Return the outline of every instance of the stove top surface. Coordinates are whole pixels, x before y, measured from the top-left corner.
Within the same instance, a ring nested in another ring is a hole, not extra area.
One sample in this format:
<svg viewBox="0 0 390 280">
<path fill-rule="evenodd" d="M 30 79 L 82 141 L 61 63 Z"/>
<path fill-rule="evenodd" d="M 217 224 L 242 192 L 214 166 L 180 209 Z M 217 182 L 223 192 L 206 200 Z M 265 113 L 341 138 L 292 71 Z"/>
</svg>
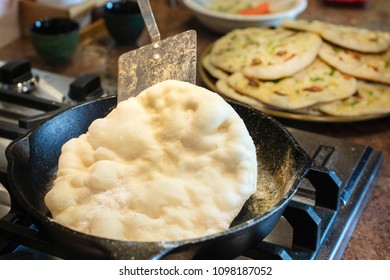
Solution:
<svg viewBox="0 0 390 280">
<path fill-rule="evenodd" d="M 354 144 L 296 129 L 287 127 L 300 144 L 312 157 L 315 163 L 308 175 L 301 183 L 299 190 L 287 208 L 281 219 L 269 236 L 245 254 L 244 258 L 267 259 L 337 259 L 341 257 L 375 185 L 380 172 L 383 161 L 383 153 L 368 146 Z M 60 103 L 64 101 L 64 93 L 69 92 L 69 85 L 75 79 L 48 72 L 32 69 L 40 77 L 39 88 L 33 91 L 31 95 L 47 100 Z M 51 258 L 50 249 L 43 253 L 16 243 L 10 242 L 1 236 L 7 236 L 8 231 L 3 224 L 0 228 L 0 258 Z M 31 109 L 0 100 L 0 127 L 8 126 L 8 122 L 20 127 L 20 120 L 9 120 L 9 114 L 2 112 L 11 110 L 16 115 L 29 115 L 42 114 L 42 110 Z M 6 215 L 10 208 L 9 196 L 5 188 L 0 186 L 0 217 Z M 0 165 L 4 174 L 7 163 L 3 151 L 12 140 L 12 137 L 1 136 L 0 141 Z M 23 227 L 34 227 L 31 223 L 27 222 Z M 12 136 L 25 132 L 17 130 Z M 0 66 L 5 62 L 0 62 Z"/>
</svg>

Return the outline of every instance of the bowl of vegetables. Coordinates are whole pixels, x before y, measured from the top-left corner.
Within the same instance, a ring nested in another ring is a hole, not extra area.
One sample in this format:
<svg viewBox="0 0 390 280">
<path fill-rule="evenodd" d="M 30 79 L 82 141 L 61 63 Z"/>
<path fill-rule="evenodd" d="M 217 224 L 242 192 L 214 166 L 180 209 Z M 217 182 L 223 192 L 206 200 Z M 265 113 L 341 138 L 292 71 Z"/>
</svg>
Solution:
<svg viewBox="0 0 390 280">
<path fill-rule="evenodd" d="M 307 0 L 183 0 L 185 6 L 191 10 L 196 18 L 205 26 L 214 31 L 220 33 L 226 33 L 237 28 L 242 28 L 262 26 L 279 26 L 283 20 L 288 18 L 293 19 L 306 9 L 307 5 Z"/>
</svg>

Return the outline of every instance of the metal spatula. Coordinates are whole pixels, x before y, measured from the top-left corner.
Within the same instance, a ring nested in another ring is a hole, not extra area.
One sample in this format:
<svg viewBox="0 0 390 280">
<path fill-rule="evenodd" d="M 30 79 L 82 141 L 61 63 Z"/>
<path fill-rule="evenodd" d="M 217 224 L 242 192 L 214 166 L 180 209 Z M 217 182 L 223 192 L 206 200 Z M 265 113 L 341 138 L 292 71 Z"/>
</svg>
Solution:
<svg viewBox="0 0 390 280">
<path fill-rule="evenodd" d="M 161 40 L 159 31 L 150 5 L 149 0 L 138 0 L 138 4 L 151 39 L 151 44 L 142 47 L 124 54 L 119 57 L 118 66 L 118 102 L 125 100 L 132 96 L 136 96 L 142 91 L 152 85 L 165 80 L 172 79 L 190 82 L 196 84 L 196 31 L 190 30 Z"/>
</svg>

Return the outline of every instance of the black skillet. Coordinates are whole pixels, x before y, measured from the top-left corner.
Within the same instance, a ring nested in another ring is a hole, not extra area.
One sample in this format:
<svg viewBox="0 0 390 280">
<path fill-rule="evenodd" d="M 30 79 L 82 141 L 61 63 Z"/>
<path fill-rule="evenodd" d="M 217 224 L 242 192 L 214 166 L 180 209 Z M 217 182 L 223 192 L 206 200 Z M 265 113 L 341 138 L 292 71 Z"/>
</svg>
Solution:
<svg viewBox="0 0 390 280">
<path fill-rule="evenodd" d="M 311 160 L 308 154 L 302 150 L 289 132 L 280 124 L 272 118 L 254 109 L 233 102 L 229 102 L 243 119 L 257 147 L 258 167 L 259 178 L 258 183 L 258 192 L 249 199 L 229 229 L 220 233 L 196 239 L 165 242 L 136 242 L 105 239 L 77 232 L 58 224 L 51 219 L 43 198 L 50 188 L 57 169 L 57 164 L 62 145 L 68 140 L 85 132 L 93 120 L 106 116 L 116 105 L 116 97 L 112 96 L 84 103 L 65 110 L 44 122 L 26 135 L 12 142 L 7 148 L 9 191 L 15 203 L 32 218 L 40 233 L 58 253 L 59 257 L 74 259 L 159 259 L 163 258 L 184 259 L 198 258 L 209 259 L 223 259 L 237 257 L 269 234 L 280 218 L 284 210 L 296 191 L 301 180 L 310 168 Z M 266 206 L 270 203 L 275 206 Z"/>
</svg>

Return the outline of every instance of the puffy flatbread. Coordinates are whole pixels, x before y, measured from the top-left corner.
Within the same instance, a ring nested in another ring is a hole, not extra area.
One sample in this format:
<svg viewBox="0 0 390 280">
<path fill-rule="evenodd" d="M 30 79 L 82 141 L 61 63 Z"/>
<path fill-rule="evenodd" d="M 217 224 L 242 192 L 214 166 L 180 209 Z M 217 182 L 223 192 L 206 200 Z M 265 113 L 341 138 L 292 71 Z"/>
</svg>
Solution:
<svg viewBox="0 0 390 280">
<path fill-rule="evenodd" d="M 227 80 L 228 84 L 239 93 L 247 95 L 256 99 L 263 103 L 287 110 L 304 108 L 320 102 L 326 102 L 344 98 L 353 94 L 356 90 L 356 79 L 347 75 L 341 73 L 323 62 L 318 58 L 311 65 L 294 76 L 282 79 L 278 81 L 263 81 L 247 77 L 243 74 L 239 72 L 232 74 Z"/>
<path fill-rule="evenodd" d="M 268 80 L 272 80 L 277 79 L 295 74 L 309 65 L 313 62 L 317 55 L 322 42 L 321 38 L 316 34 L 308 32 L 298 32 L 280 28 L 273 29 L 267 28 L 249 28 L 234 30 L 216 41 L 210 53 L 210 62 L 216 67 L 230 73 L 241 71 L 246 75 L 251 77 Z"/>
<path fill-rule="evenodd" d="M 294 20 L 288 19 L 281 23 L 283 27 L 294 29 L 314 32 L 318 34 L 325 40 L 342 47 L 361 52 L 377 53 L 385 51 L 390 47 L 390 34 L 386 32 L 377 31 L 349 26 L 334 24 L 316 20 L 308 20 L 298 19 Z"/>
<path fill-rule="evenodd" d="M 345 99 L 340 100 L 318 106 L 317 107 L 319 110 L 327 114 L 337 116 L 357 116 L 375 114 L 385 114 L 390 113 L 390 86 L 384 84 L 376 83 L 370 83 L 362 80 L 358 80 L 357 85 L 357 92 L 353 95 Z"/>
<path fill-rule="evenodd" d="M 349 50 L 325 43 L 323 43 L 319 53 L 320 58 L 340 71 L 355 77 L 368 80 L 390 84 L 390 49 L 383 53 L 379 54 L 365 54 L 350 50 Z"/>
<path fill-rule="evenodd" d="M 227 229 L 246 201 L 256 191 L 257 177 L 256 148 L 243 121 L 230 105 L 217 94 L 208 90 L 188 83 L 176 81 L 165 81 L 149 88 L 137 96 L 122 102 L 106 117 L 93 122 L 86 133 L 64 144 L 59 161 L 58 172 L 53 187 L 45 197 L 45 203 L 56 221 L 75 230 L 89 234 L 113 239 L 143 241 L 162 241 L 194 238 L 219 232 Z"/>
</svg>

